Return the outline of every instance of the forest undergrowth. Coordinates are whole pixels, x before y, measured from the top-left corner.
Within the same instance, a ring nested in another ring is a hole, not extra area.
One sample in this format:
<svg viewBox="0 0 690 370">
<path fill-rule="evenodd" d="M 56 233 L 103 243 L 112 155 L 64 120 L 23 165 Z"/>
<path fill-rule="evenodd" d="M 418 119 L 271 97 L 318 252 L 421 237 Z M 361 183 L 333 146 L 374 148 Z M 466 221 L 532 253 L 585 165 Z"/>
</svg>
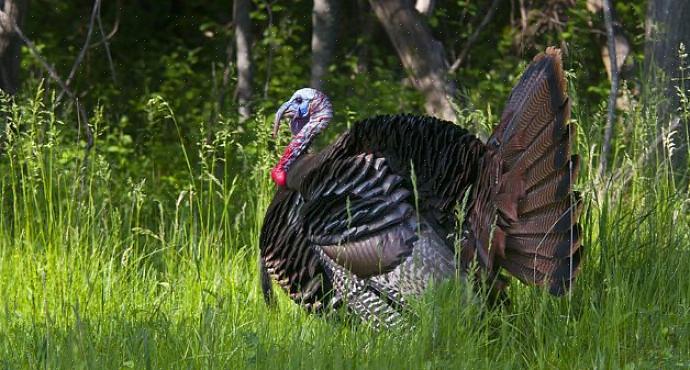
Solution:
<svg viewBox="0 0 690 370">
<path fill-rule="evenodd" d="M 603 106 L 584 110 L 572 92 L 573 120 L 578 123 L 577 151 L 583 159 L 578 185 L 586 206 L 582 216 L 584 260 L 572 294 L 557 299 L 540 290 L 512 281 L 509 290 L 511 306 L 491 311 L 467 297 L 467 286 L 455 283 L 444 284 L 415 303 L 409 327 L 378 331 L 339 315 L 310 316 L 280 293 L 276 307 L 265 306 L 257 278 L 258 237 L 264 213 L 274 190 L 267 172 L 283 144 L 274 143 L 269 134 L 271 111 L 255 113 L 252 132 L 239 129 L 235 120 L 222 118 L 212 133 L 204 124 L 180 124 L 171 105 L 161 96 L 152 96 L 144 108 L 151 131 L 175 136 L 177 143 L 158 160 L 131 155 L 135 145 L 156 145 L 156 134 L 142 142 L 112 128 L 118 124 L 108 121 L 107 106 L 93 110 L 91 120 L 96 142 L 87 157 L 75 128 L 75 114 L 55 104 L 55 94 L 38 86 L 32 95 L 3 100 L 1 115 L 7 120 L 0 157 L 0 364 L 5 368 L 338 368 L 690 368 L 690 198 L 687 185 L 669 172 L 668 150 L 687 150 L 662 145 L 657 156 L 649 156 L 649 142 L 668 127 L 668 122 L 656 122 L 648 108 L 634 106 L 621 117 L 609 179 L 598 179 L 596 169 L 605 113 Z M 461 122 L 480 132 L 495 124 L 488 113 L 462 112 Z M 166 172 L 165 156 L 181 158 L 182 167 L 175 173 Z M 192 136 L 179 127 L 198 127 Z M 351 111 L 347 123 L 362 117 Z M 641 164 L 638 158 L 653 158 Z"/>
</svg>

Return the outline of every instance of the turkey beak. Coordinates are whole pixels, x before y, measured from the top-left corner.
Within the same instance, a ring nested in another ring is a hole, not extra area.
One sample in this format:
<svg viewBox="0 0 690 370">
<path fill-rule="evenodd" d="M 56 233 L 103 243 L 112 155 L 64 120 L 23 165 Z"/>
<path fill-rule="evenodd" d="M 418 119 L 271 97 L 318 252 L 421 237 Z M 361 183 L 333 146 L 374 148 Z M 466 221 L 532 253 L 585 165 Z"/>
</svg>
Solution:
<svg viewBox="0 0 690 370">
<path fill-rule="evenodd" d="M 273 126 L 273 138 L 276 138 L 278 134 L 280 127 L 280 123 L 283 116 L 287 114 L 293 114 L 294 116 L 294 112 L 291 108 L 291 103 L 292 102 L 288 101 L 284 103 L 283 103 L 279 109 L 276 113 Z"/>
</svg>

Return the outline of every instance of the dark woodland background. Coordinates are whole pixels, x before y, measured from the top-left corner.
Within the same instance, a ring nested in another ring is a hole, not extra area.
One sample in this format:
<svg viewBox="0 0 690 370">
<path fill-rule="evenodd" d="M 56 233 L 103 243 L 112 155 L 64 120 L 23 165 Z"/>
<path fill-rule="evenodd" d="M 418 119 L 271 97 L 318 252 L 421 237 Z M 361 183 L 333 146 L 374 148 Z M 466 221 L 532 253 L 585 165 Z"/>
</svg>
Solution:
<svg viewBox="0 0 690 370">
<path fill-rule="evenodd" d="M 642 97 L 651 90 L 662 91 L 665 101 L 658 113 L 667 122 L 678 106 L 679 47 L 682 41 L 690 41 L 690 27 L 683 21 L 690 12 L 690 5 L 680 0 L 614 1 L 610 9 L 603 0 L 383 1 L 203 1 L 92 1 L 3 0 L 5 13 L 0 34 L 1 88 L 8 93 L 32 95 L 38 84 L 58 92 L 64 111 L 75 110 L 77 98 L 84 114 L 103 113 L 108 124 L 97 128 L 100 145 L 95 149 L 110 151 L 127 172 L 149 171 L 155 162 L 156 172 L 175 175 L 176 169 L 184 169 L 181 156 L 169 155 L 179 143 L 175 131 L 147 121 L 147 103 L 153 95 L 166 99 L 175 113 L 187 144 L 199 143 L 200 125 L 208 137 L 225 125 L 243 133 L 238 141 L 253 141 L 257 123 L 246 118 L 269 114 L 298 87 L 310 86 L 324 90 L 335 102 L 337 123 L 381 113 L 407 112 L 431 114 L 458 122 L 458 111 L 485 114 L 491 123 L 496 121 L 509 90 L 530 58 L 550 44 L 563 48 L 580 115 L 598 115 L 607 104 L 611 73 L 605 8 L 609 10 L 617 57 L 617 110 L 629 111 L 636 102 L 650 102 Z M 12 32 L 12 22 L 18 25 L 25 39 Z M 680 149 L 678 169 L 686 166 Z M 587 125 L 586 133 L 604 136 Z M 614 124 L 616 133 L 626 129 Z M 680 146 L 686 142 L 679 133 Z"/>
</svg>

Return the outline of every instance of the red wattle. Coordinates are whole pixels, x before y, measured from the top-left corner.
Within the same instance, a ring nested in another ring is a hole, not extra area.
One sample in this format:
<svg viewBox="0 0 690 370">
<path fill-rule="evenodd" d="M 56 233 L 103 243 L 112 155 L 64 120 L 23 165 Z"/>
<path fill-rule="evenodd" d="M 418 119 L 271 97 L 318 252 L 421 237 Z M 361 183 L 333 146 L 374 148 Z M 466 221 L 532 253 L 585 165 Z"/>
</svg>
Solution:
<svg viewBox="0 0 690 370">
<path fill-rule="evenodd" d="M 277 186 L 284 187 L 286 186 L 287 175 L 285 170 L 280 167 L 276 167 L 271 170 L 271 175 L 272 179 Z"/>
</svg>

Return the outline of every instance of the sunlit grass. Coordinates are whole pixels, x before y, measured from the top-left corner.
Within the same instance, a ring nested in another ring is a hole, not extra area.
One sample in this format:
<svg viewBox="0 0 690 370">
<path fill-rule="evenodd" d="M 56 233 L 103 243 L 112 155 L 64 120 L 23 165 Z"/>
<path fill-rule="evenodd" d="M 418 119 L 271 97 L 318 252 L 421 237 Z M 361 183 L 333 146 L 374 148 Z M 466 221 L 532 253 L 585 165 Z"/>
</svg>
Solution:
<svg viewBox="0 0 690 370">
<path fill-rule="evenodd" d="M 181 149 L 188 160 L 176 194 L 157 194 L 148 174 L 126 180 L 108 166 L 108 153 L 100 151 L 98 140 L 89 161 L 84 163 L 80 147 L 65 139 L 68 128 L 44 102 L 44 92 L 38 91 L 36 97 L 7 108 L 10 124 L 4 135 L 8 143 L 0 158 L 0 361 L 3 367 L 56 368 L 245 368 L 568 368 L 684 368 L 690 366 L 690 198 L 670 180 L 663 160 L 654 171 L 638 169 L 621 161 L 635 176 L 626 189 L 615 183 L 603 192 L 592 180 L 590 147 L 597 141 L 590 135 L 579 143 L 583 166 L 580 184 L 587 205 L 582 217 L 585 249 L 583 269 L 571 295 L 558 299 L 514 281 L 509 290 L 512 306 L 490 311 L 469 298 L 464 284 L 445 284 L 415 304 L 408 327 L 378 333 L 337 313 L 325 317 L 307 315 L 280 293 L 276 308 L 264 305 L 257 277 L 258 232 L 273 189 L 265 173 L 275 154 L 268 146 L 268 126 L 259 115 L 259 131 L 252 146 L 240 145 L 230 128 L 195 146 L 199 150 Z M 160 98 L 149 102 L 151 120 L 175 120 L 174 113 Z M 633 137 L 647 138 L 650 125 L 637 125 Z M 250 168 L 238 165 L 242 157 L 254 164 Z M 596 121 L 579 127 L 597 127 Z"/>
</svg>

